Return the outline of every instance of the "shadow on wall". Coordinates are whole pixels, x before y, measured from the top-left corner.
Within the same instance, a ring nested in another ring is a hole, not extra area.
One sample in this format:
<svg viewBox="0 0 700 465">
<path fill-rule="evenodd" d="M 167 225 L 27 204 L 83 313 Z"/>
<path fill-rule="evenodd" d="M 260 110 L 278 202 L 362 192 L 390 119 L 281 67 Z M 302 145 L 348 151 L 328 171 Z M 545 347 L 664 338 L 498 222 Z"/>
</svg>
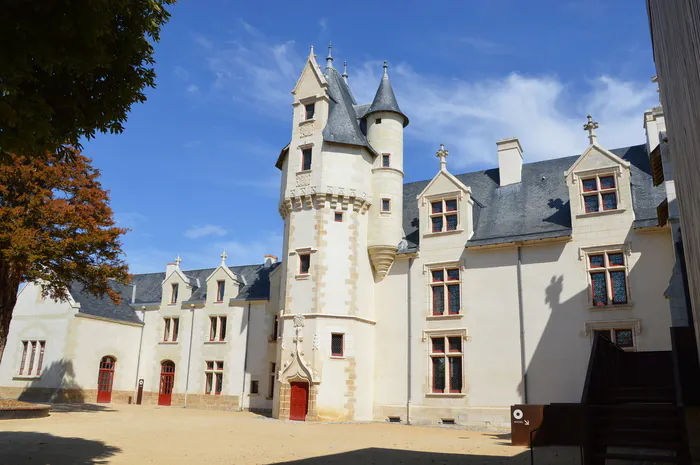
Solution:
<svg viewBox="0 0 700 465">
<path fill-rule="evenodd" d="M 10 431 L 0 434 L 0 463 L 7 464 L 42 463 L 56 465 L 82 465 L 107 463 L 109 458 L 122 451 L 118 448 L 108 445 L 101 441 L 88 440 L 80 438 L 66 438 L 43 433 Z"/>
<path fill-rule="evenodd" d="M 495 456 L 464 454 L 449 454 L 443 453 L 377 448 L 369 448 L 330 455 L 277 463 L 282 464 L 317 465 L 354 465 L 360 463 L 369 465 L 390 464 L 417 465 L 431 464 L 450 465 L 495 465 L 499 464 L 518 465 L 530 464 L 530 455 L 528 451 L 520 453 L 514 456 Z M 535 463 L 560 464 L 578 464 L 580 460 L 577 448 L 548 447 L 537 450 Z M 469 443 L 465 440 L 464 447 L 469 447 Z"/>
<path fill-rule="evenodd" d="M 83 390 L 75 381 L 75 374 L 72 361 L 64 359 L 60 359 L 52 363 L 42 371 L 41 377 L 31 382 L 20 395 L 18 400 L 32 402 L 69 403 L 81 403 L 85 402 L 85 396 Z"/>
</svg>

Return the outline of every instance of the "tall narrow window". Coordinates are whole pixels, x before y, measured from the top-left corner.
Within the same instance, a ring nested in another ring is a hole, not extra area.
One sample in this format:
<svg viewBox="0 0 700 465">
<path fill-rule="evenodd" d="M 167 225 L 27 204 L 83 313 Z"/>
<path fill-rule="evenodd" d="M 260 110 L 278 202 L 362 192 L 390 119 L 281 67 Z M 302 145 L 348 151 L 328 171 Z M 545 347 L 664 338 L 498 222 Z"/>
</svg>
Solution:
<svg viewBox="0 0 700 465">
<path fill-rule="evenodd" d="M 220 317 L 219 318 L 219 339 L 220 341 L 224 341 L 226 337 L 227 325 L 227 318 L 226 316 L 222 316 Z"/>
<path fill-rule="evenodd" d="M 272 399 L 274 395 L 275 379 L 275 373 L 276 365 L 274 362 L 270 363 L 270 373 L 268 391 L 268 399 Z"/>
<path fill-rule="evenodd" d="M 210 333 L 209 340 L 211 341 L 215 341 L 217 336 L 218 317 L 214 316 L 213 316 L 211 317 L 210 318 Z"/>
<path fill-rule="evenodd" d="M 334 357 L 344 357 L 344 334 L 335 333 L 331 335 L 331 355 Z"/>
<path fill-rule="evenodd" d="M 616 210 L 618 207 L 618 191 L 614 175 L 598 176 L 581 180 L 584 211 L 590 213 L 602 211 Z"/>
<path fill-rule="evenodd" d="M 19 372 L 20 375 L 24 374 L 25 364 L 28 351 L 29 341 L 22 341 L 23 347 L 23 351 L 20 365 Z"/>
<path fill-rule="evenodd" d="M 217 296 L 216 301 L 221 303 L 224 299 L 225 289 L 225 281 L 217 281 Z"/>
<path fill-rule="evenodd" d="M 173 304 L 177 303 L 178 295 L 178 291 L 179 285 L 176 283 L 172 283 L 171 286 L 171 296 L 170 303 Z"/>
<path fill-rule="evenodd" d="M 462 336 L 440 336 L 430 338 L 430 349 L 432 393 L 461 393 L 463 388 L 463 382 L 462 365 L 463 361 L 462 340 Z"/>
<path fill-rule="evenodd" d="M 28 375 L 32 375 L 32 373 L 34 366 L 34 362 L 36 351 L 37 341 L 31 341 L 31 348 L 29 366 Z"/>
<path fill-rule="evenodd" d="M 381 201 L 381 211 L 384 212 L 390 212 L 391 210 L 391 200 L 387 198 L 383 198 Z"/>
<path fill-rule="evenodd" d="M 45 341 L 39 341 L 39 355 L 37 363 L 36 372 L 37 375 L 40 375 L 43 363 L 44 354 L 45 348 Z"/>
<path fill-rule="evenodd" d="M 431 210 L 430 214 L 431 222 L 431 231 L 435 233 L 440 232 L 457 230 L 458 224 L 458 205 L 456 199 L 443 199 L 445 200 L 433 201 L 430 205 Z"/>
<path fill-rule="evenodd" d="M 621 251 L 609 251 L 611 252 L 593 253 L 588 255 L 588 270 L 590 278 L 591 296 L 593 306 L 598 307 L 609 305 L 620 305 L 628 303 L 627 270 L 624 253 Z"/>
<path fill-rule="evenodd" d="M 179 330 L 179 318 L 173 318 L 172 321 L 173 326 L 172 335 L 172 341 L 175 342 L 178 340 Z"/>
<path fill-rule="evenodd" d="M 305 120 L 309 120 L 314 118 L 315 112 L 315 103 L 309 103 L 311 104 L 307 104 L 304 106 L 305 116 Z"/>
<path fill-rule="evenodd" d="M 223 377 L 224 361 L 206 361 L 205 374 L 205 394 L 211 394 L 220 395 L 223 390 Z"/>
<path fill-rule="evenodd" d="M 440 268 L 431 270 L 430 280 L 430 284 L 432 296 L 432 314 L 436 316 L 444 315 L 447 308 L 447 315 L 456 315 L 460 313 L 461 305 L 460 289 L 461 287 L 461 276 L 459 268 Z"/>
<path fill-rule="evenodd" d="M 253 395 L 258 395 L 259 393 L 259 381 L 255 380 L 251 380 L 250 389 L 250 394 Z"/>
<path fill-rule="evenodd" d="M 299 269 L 299 273 L 302 274 L 308 274 L 310 270 L 310 254 L 299 254 L 300 265 Z"/>
<path fill-rule="evenodd" d="M 382 167 L 386 167 L 384 168 L 390 167 L 390 154 L 382 154 Z"/>
<path fill-rule="evenodd" d="M 274 315 L 273 328 L 270 340 L 272 341 L 276 341 L 278 337 L 279 321 L 279 317 L 278 315 Z"/>
<path fill-rule="evenodd" d="M 302 150 L 302 171 L 306 171 L 311 170 L 312 162 L 312 150 L 311 148 L 307 148 Z"/>
<path fill-rule="evenodd" d="M 179 328 L 179 318 L 175 317 L 165 317 L 164 320 L 164 327 L 163 342 L 176 342 L 178 338 Z"/>
<path fill-rule="evenodd" d="M 170 339 L 170 333 L 171 319 L 169 318 L 164 318 L 164 332 L 163 341 L 169 341 Z"/>
</svg>

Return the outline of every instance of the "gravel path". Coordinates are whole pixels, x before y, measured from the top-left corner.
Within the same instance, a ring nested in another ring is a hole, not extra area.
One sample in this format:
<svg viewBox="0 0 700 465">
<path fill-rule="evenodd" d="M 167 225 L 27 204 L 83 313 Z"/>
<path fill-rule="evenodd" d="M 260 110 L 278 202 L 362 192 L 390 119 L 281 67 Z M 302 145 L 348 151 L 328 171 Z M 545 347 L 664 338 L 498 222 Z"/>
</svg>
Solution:
<svg viewBox="0 0 700 465">
<path fill-rule="evenodd" d="M 510 446 L 508 435 L 444 428 L 431 428 L 384 424 L 312 424 L 274 420 L 252 414 L 129 405 L 56 405 L 50 418 L 0 421 L 0 465 L 39 464 L 63 465 L 102 464 L 220 464 L 235 465 L 285 463 L 308 465 L 334 464 L 341 465 L 427 464 L 434 465 L 520 465 L 530 464 L 529 450 Z M 535 451 L 537 464 L 579 464 L 578 448 L 542 448 Z"/>
</svg>

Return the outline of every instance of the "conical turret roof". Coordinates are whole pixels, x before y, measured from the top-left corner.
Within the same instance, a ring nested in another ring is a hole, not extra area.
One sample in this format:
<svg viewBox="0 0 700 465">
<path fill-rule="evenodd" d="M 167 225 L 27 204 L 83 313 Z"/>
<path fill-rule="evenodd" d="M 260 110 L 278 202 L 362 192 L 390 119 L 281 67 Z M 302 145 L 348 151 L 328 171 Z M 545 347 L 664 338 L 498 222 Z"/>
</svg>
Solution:
<svg viewBox="0 0 700 465">
<path fill-rule="evenodd" d="M 409 121 L 407 116 L 400 109 L 390 82 L 387 70 L 388 66 L 385 60 L 384 65 L 384 72 L 374 99 L 369 109 L 365 115 L 365 117 L 373 113 L 383 111 L 396 113 L 400 115 L 404 118 L 404 122 L 403 126 L 406 127 Z"/>
</svg>

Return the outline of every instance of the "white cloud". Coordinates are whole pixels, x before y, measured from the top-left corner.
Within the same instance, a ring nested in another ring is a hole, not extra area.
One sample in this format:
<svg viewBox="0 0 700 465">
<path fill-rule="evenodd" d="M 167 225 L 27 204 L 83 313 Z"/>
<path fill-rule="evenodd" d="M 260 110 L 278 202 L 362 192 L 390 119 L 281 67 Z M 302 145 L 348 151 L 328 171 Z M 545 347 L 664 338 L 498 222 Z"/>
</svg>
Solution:
<svg viewBox="0 0 700 465">
<path fill-rule="evenodd" d="M 186 91 L 191 94 L 197 93 L 199 92 L 199 88 L 198 86 L 194 84 L 190 84 L 187 88 Z"/>
<path fill-rule="evenodd" d="M 328 27 L 328 22 L 327 18 L 323 17 L 318 22 L 319 25 L 322 33 L 326 31 Z"/>
<path fill-rule="evenodd" d="M 115 221 L 118 226 L 124 228 L 133 229 L 139 224 L 147 221 L 148 219 L 146 216 L 137 212 L 118 212 L 114 214 Z"/>
<path fill-rule="evenodd" d="M 458 43 L 462 43 L 472 48 L 481 53 L 486 54 L 499 54 L 504 53 L 508 50 L 502 44 L 489 40 L 481 38 L 475 37 L 462 37 L 458 39 Z"/>
<path fill-rule="evenodd" d="M 641 143 L 644 139 L 642 116 L 644 110 L 658 104 L 658 97 L 653 86 L 647 82 L 625 81 L 612 76 L 599 76 L 587 82 L 575 84 L 553 75 L 525 75 L 516 73 L 487 79 L 456 78 L 445 75 L 431 75 L 402 63 L 390 64 L 390 76 L 401 107 L 411 120 L 406 132 L 407 145 L 413 139 L 429 158 L 440 143 L 445 143 L 450 152 L 449 166 L 458 169 L 492 166 L 496 163 L 496 141 L 508 137 L 518 137 L 522 142 L 526 162 L 572 155 L 582 152 L 588 142 L 582 128 L 588 112 L 600 123 L 599 140 L 602 145 L 611 148 Z M 293 41 L 277 42 L 263 36 L 258 36 L 246 41 L 214 45 L 207 53 L 210 71 L 214 79 L 213 89 L 279 118 L 289 118 L 290 93 L 304 65 L 304 52 L 298 50 Z M 358 102 L 370 102 L 376 91 L 382 69 L 380 61 L 368 61 L 350 69 L 350 83 Z M 498 43 L 466 38 L 466 44 L 483 49 L 498 49 Z"/>
<path fill-rule="evenodd" d="M 207 224 L 203 226 L 194 226 L 187 230 L 184 234 L 184 236 L 190 239 L 196 239 L 208 236 L 217 236 L 219 237 L 224 236 L 229 232 L 221 226 Z"/>
</svg>

